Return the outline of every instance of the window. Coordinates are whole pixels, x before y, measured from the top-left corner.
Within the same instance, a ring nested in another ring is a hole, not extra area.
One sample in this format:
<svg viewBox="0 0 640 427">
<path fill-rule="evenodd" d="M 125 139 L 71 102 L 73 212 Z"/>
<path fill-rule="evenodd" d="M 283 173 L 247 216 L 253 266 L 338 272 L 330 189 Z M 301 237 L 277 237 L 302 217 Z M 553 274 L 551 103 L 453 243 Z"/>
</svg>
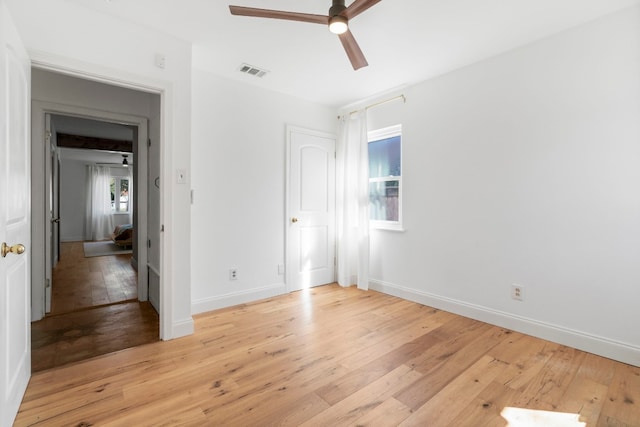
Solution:
<svg viewBox="0 0 640 427">
<path fill-rule="evenodd" d="M 372 227 L 397 230 L 402 230 L 401 177 L 401 124 L 373 131 L 368 133 L 369 173 L 370 218 Z"/>
<path fill-rule="evenodd" d="M 111 204 L 111 211 L 114 213 L 130 213 L 129 192 L 129 177 L 111 177 L 110 182 Z"/>
</svg>

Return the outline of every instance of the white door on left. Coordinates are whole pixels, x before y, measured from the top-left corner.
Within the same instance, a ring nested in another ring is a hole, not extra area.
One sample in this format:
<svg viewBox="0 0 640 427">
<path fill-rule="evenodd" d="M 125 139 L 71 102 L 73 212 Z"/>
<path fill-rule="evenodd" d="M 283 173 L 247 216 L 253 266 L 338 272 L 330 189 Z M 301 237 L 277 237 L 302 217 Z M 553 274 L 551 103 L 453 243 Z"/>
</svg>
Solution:
<svg viewBox="0 0 640 427">
<path fill-rule="evenodd" d="M 30 61 L 10 17 L 4 1 L 0 1 L 0 232 L 0 425 L 8 426 L 13 423 L 28 383 L 31 371 L 30 348 L 30 214 L 30 152 L 29 129 L 30 105 Z"/>
</svg>

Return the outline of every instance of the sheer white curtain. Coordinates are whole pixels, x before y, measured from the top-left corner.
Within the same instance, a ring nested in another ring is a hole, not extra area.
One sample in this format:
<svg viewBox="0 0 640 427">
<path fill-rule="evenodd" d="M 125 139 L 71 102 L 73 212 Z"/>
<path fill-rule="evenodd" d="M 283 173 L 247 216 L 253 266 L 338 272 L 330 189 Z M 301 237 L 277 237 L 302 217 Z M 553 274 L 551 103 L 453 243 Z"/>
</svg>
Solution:
<svg viewBox="0 0 640 427">
<path fill-rule="evenodd" d="M 129 206 L 128 223 L 133 224 L 134 197 L 135 197 L 134 191 L 133 178 L 133 172 L 132 167 L 126 168 L 128 181 L 128 188 Z"/>
<path fill-rule="evenodd" d="M 110 238 L 110 233 L 114 230 L 111 206 L 111 195 L 110 188 L 111 172 L 109 167 L 87 165 L 87 181 L 85 227 L 85 240 L 104 240 Z"/>
<path fill-rule="evenodd" d="M 369 171 L 366 109 L 357 113 L 340 117 L 337 145 L 337 201 L 336 205 L 337 213 L 338 283 L 342 286 L 349 286 L 356 283 L 359 289 L 368 289 L 369 281 Z"/>
</svg>

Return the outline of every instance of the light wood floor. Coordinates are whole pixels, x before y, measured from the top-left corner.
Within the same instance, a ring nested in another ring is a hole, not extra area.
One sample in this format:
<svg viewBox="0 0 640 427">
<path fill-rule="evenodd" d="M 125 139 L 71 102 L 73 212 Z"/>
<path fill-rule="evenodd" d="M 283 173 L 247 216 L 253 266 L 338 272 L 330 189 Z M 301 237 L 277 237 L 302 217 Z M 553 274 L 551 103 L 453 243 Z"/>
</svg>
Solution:
<svg viewBox="0 0 640 427">
<path fill-rule="evenodd" d="M 502 426 L 532 425 L 587 426 L 640 426 L 640 368 L 614 361 L 379 293 L 330 285 L 195 316 L 195 334 L 179 339 L 145 345 L 33 375 L 15 425 L 80 426 L 125 425 L 262 426 L 281 425 L 334 426 Z M 506 417 L 540 417 L 531 424 L 507 423 Z"/>
<path fill-rule="evenodd" d="M 36 372 L 87 359 L 131 347 L 157 341 L 159 337 L 158 315 L 149 303 L 137 301 L 137 275 L 130 263 L 131 254 L 88 258 L 84 257 L 82 242 L 62 243 L 60 262 L 53 271 L 52 310 L 42 321 L 33 322 L 31 327 L 32 371 Z"/>
</svg>

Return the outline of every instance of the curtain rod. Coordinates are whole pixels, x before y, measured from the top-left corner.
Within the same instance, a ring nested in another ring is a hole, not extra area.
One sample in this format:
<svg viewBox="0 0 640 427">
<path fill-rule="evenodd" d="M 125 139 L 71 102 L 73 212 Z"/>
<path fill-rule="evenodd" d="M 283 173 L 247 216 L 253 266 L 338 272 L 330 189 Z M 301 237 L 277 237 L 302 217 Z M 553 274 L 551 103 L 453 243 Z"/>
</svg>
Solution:
<svg viewBox="0 0 640 427">
<path fill-rule="evenodd" d="M 352 115 L 360 111 L 365 110 L 379 106 L 387 103 L 401 99 L 403 100 L 403 103 L 406 103 L 406 96 L 403 94 L 384 100 L 382 100 L 366 106 L 363 108 L 356 110 L 350 112 L 349 115 Z M 340 116 L 337 117 L 340 118 Z"/>
</svg>

